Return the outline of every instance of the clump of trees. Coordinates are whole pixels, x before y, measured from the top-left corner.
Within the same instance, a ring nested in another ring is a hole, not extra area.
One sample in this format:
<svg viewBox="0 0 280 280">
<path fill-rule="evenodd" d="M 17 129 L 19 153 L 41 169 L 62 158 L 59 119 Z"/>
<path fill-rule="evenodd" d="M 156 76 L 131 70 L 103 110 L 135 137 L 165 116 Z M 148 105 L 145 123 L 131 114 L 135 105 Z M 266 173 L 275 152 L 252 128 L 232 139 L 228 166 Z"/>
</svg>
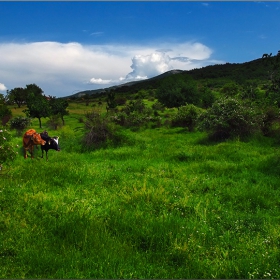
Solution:
<svg viewBox="0 0 280 280">
<path fill-rule="evenodd" d="M 70 114 L 67 110 L 68 105 L 69 105 L 67 100 L 50 96 L 46 96 L 41 88 L 35 84 L 30 84 L 23 88 L 18 87 L 7 91 L 6 99 L 8 104 L 16 103 L 20 109 L 23 104 L 27 104 L 27 108 L 24 112 L 28 118 L 37 118 L 39 121 L 39 126 L 42 127 L 41 119 L 48 117 L 52 120 L 50 122 L 53 127 L 58 127 L 61 121 L 64 126 L 64 116 Z M 14 121 L 17 122 L 18 120 Z M 53 123 L 56 122 L 57 124 Z"/>
<path fill-rule="evenodd" d="M 162 82 L 157 90 L 156 97 L 160 103 L 164 104 L 166 107 L 170 108 L 175 107 L 179 107 L 185 105 L 186 103 L 191 104 L 198 105 L 200 100 L 199 95 L 197 84 L 190 76 L 183 75 L 179 75 L 176 79 L 172 76 L 166 78 Z"/>
</svg>

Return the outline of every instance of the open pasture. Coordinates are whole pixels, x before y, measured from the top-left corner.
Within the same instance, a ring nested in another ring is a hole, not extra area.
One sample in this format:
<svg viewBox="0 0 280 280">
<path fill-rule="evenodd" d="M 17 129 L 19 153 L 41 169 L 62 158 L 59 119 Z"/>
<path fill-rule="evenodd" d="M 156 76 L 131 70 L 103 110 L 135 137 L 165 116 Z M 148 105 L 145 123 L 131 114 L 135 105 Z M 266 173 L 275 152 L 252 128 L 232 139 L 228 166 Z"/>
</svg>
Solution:
<svg viewBox="0 0 280 280">
<path fill-rule="evenodd" d="M 214 143 L 207 141 L 204 133 L 164 127 L 133 132 L 127 129 L 123 129 L 123 141 L 117 146 L 85 151 L 81 146 L 82 131 L 74 129 L 82 125 L 79 120 L 87 106 L 82 105 L 65 118 L 65 126 L 55 132 L 46 128 L 44 118 L 42 130 L 35 118 L 31 126 L 40 132 L 47 129 L 52 136 L 60 135 L 61 152 L 49 151 L 49 162 L 41 158 L 41 151 L 35 149 L 35 159 L 23 159 L 21 147 L 22 137 L 14 136 L 13 143 L 20 145 L 18 158 L 0 176 L 0 278 L 259 278 L 280 278 L 280 202 L 280 159 L 279 144 L 275 139 L 262 137 L 250 139 L 244 142 L 236 140 Z"/>
</svg>

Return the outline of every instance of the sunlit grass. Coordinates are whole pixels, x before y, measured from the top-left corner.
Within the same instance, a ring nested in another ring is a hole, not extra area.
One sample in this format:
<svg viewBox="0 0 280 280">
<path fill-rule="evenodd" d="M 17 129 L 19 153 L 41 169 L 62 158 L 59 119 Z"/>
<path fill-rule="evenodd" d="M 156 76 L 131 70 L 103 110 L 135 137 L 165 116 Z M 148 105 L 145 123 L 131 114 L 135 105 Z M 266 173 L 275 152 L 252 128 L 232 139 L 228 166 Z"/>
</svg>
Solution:
<svg viewBox="0 0 280 280">
<path fill-rule="evenodd" d="M 5 278 L 280 278 L 279 261 L 280 257 L 279 246 L 280 234 L 279 221 L 279 169 L 280 153 L 273 139 L 261 137 L 244 142 L 235 140 L 218 143 L 211 143 L 205 140 L 206 134 L 198 132 L 190 133 L 178 128 L 174 129 L 165 128 L 141 130 L 136 133 L 124 130 L 125 141 L 117 146 L 87 151 L 81 150 L 80 143 L 82 132 L 73 130 L 81 123 L 72 115 L 65 117 L 66 125 L 62 129 L 48 133 L 60 136 L 61 152 L 49 150 L 49 161 L 40 158 L 40 149 L 35 151 L 35 159 L 24 159 L 19 148 L 19 155 L 6 175 L 1 175 L 0 182 L 0 277 Z M 21 137 L 14 136 L 13 143 L 21 145 Z M 34 128 L 40 132 L 39 124 L 34 121 Z"/>
</svg>

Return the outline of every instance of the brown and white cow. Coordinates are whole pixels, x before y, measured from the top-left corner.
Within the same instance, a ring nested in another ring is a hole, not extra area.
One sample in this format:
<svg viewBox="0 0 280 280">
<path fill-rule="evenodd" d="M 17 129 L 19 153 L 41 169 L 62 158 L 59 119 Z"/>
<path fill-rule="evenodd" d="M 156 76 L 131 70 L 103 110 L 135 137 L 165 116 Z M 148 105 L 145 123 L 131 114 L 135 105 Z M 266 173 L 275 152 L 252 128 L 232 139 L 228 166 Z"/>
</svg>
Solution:
<svg viewBox="0 0 280 280">
<path fill-rule="evenodd" d="M 40 134 L 38 133 L 33 129 L 30 129 L 26 131 L 23 137 L 24 159 L 25 158 L 27 158 L 27 152 L 29 149 L 31 156 L 31 158 L 34 158 L 33 153 L 34 149 L 34 145 L 45 145 L 45 143 L 47 142 L 42 139 Z"/>
</svg>

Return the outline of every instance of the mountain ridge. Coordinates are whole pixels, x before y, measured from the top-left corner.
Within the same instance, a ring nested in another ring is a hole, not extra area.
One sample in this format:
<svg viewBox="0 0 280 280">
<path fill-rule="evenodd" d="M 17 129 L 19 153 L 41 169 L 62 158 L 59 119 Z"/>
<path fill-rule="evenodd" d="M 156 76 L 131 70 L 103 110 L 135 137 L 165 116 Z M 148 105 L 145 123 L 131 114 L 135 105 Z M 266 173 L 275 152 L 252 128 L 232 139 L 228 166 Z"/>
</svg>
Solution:
<svg viewBox="0 0 280 280">
<path fill-rule="evenodd" d="M 268 63 L 264 63 L 264 59 L 260 58 L 248 62 L 240 63 L 233 63 L 217 64 L 205 66 L 200 68 L 196 68 L 189 70 L 182 70 L 178 69 L 170 70 L 154 77 L 148 79 L 128 82 L 123 84 L 111 86 L 111 87 L 97 89 L 95 90 L 89 90 L 81 91 L 69 96 L 63 98 L 73 98 L 81 97 L 87 95 L 100 94 L 105 93 L 112 90 L 119 90 L 127 88 L 140 87 L 142 84 L 144 88 L 148 86 L 155 85 L 160 80 L 172 75 L 187 74 L 191 76 L 196 80 L 208 80 L 223 79 L 239 83 L 245 82 L 243 81 L 248 80 L 268 80 L 268 73 L 271 69 L 271 67 Z M 272 56 L 271 59 L 275 59 Z"/>
</svg>

